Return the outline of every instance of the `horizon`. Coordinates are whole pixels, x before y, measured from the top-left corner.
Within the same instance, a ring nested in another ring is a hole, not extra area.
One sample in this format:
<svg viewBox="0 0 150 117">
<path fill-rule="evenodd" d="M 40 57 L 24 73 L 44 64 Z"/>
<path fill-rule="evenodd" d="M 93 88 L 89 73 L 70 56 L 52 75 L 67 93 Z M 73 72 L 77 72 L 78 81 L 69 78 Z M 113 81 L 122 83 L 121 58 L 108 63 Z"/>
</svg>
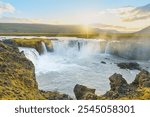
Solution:
<svg viewBox="0 0 150 117">
<path fill-rule="evenodd" d="M 0 23 L 16 23 L 37 24 L 59 25 L 80 25 L 91 26 L 102 29 L 110 30 L 114 30 L 126 32 L 132 32 L 137 31 L 146 27 L 150 25 L 149 23 L 150 21 L 150 4 L 149 0 L 138 0 L 140 1 L 132 0 L 133 1 L 125 0 L 121 0 L 123 1 L 116 0 L 115 4 L 113 4 L 114 0 L 88 0 L 84 1 L 78 0 L 75 1 L 71 0 L 58 0 L 37 0 L 29 0 L 31 1 L 23 0 L 19 1 L 15 0 L 0 0 Z"/>
</svg>

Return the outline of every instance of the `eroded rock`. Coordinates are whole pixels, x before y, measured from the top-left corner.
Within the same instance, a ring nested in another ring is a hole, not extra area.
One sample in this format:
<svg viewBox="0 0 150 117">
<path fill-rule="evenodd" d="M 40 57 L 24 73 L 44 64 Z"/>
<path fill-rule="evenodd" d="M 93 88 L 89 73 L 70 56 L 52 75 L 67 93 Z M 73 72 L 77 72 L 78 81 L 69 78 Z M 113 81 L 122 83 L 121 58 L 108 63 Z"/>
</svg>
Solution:
<svg viewBox="0 0 150 117">
<path fill-rule="evenodd" d="M 130 62 L 132 63 L 117 63 L 117 66 L 122 69 L 136 70 L 141 70 L 140 65 L 138 63 L 134 63 Z"/>
<path fill-rule="evenodd" d="M 110 78 L 109 76 L 110 84 L 110 89 L 111 87 L 110 91 L 107 92 L 104 96 L 114 99 L 122 96 L 126 95 L 131 89 L 129 85 L 125 79 L 123 78 L 121 74 L 115 74 L 117 73 L 113 74 Z"/>
<path fill-rule="evenodd" d="M 95 89 L 92 89 L 88 88 L 85 86 L 77 84 L 74 88 L 74 92 L 77 100 L 93 100 L 97 98 L 97 96 L 95 94 Z"/>
<path fill-rule="evenodd" d="M 136 76 L 136 77 L 134 81 L 133 80 L 132 85 L 136 86 L 137 87 L 150 87 L 150 73 L 148 71 L 144 70 L 143 70 L 137 75 Z"/>
</svg>

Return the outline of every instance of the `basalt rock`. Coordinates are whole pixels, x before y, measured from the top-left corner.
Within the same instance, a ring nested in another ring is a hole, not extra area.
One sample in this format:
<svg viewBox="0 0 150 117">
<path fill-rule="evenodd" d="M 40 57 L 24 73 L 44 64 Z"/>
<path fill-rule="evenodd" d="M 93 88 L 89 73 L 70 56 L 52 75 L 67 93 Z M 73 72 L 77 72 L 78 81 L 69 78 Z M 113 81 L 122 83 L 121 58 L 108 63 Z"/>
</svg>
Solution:
<svg viewBox="0 0 150 117">
<path fill-rule="evenodd" d="M 144 70 L 142 70 L 138 75 L 137 74 L 135 80 L 130 84 L 137 87 L 150 87 L 150 73 L 148 71 Z"/>
<path fill-rule="evenodd" d="M 110 78 L 109 76 L 110 84 L 110 89 L 111 87 L 110 91 L 107 92 L 104 96 L 108 97 L 112 99 L 113 99 L 127 95 L 131 90 L 131 88 L 127 82 L 122 76 L 121 74 L 115 74 L 117 73 L 113 74 Z"/>
<path fill-rule="evenodd" d="M 88 88 L 85 86 L 77 84 L 74 88 L 74 92 L 77 100 L 94 100 L 98 97 L 95 95 L 95 89 L 92 89 Z"/>
<path fill-rule="evenodd" d="M 106 64 L 106 62 L 105 61 L 101 61 L 102 64 Z"/>
<path fill-rule="evenodd" d="M 138 63 L 134 63 L 130 62 L 132 63 L 117 63 L 117 66 L 122 69 L 136 70 L 141 70 L 140 65 Z"/>
</svg>

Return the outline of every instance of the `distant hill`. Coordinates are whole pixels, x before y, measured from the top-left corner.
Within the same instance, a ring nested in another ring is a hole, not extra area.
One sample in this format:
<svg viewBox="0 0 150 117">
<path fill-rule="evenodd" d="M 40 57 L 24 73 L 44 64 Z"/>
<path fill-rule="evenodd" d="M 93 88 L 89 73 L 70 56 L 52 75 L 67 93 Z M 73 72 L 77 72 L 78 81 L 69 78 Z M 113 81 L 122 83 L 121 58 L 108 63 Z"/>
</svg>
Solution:
<svg viewBox="0 0 150 117">
<path fill-rule="evenodd" d="M 55 34 L 59 33 L 64 34 L 85 34 L 87 29 L 83 26 L 77 25 L 54 25 L 38 24 L 29 24 L 13 23 L 0 23 L 0 33 L 50 33 Z M 117 33 L 117 31 L 111 30 L 102 29 L 89 27 L 89 29 L 88 29 L 90 33 Z"/>
<path fill-rule="evenodd" d="M 147 27 L 135 33 L 140 34 L 150 34 L 150 26 Z"/>
<path fill-rule="evenodd" d="M 37 24 L 21 24 L 17 23 L 19 24 L 15 23 L 0 23 L 0 33 L 82 33 L 83 29 L 83 27 L 76 25 L 77 26 L 73 25 L 53 25 Z"/>
</svg>

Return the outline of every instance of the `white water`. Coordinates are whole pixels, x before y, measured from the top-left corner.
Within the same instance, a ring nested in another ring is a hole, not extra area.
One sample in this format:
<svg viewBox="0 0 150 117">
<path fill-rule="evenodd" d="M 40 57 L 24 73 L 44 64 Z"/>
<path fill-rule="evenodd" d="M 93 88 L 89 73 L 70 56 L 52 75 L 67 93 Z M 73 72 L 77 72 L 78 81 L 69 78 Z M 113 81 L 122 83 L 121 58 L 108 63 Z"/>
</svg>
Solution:
<svg viewBox="0 0 150 117">
<path fill-rule="evenodd" d="M 43 50 L 43 54 L 47 54 L 47 50 L 46 46 L 44 42 L 41 42 Z"/>
<path fill-rule="evenodd" d="M 28 59 L 29 59 L 33 62 L 35 66 L 36 76 L 39 86 L 40 89 L 48 91 L 49 90 L 56 90 L 60 92 L 68 94 L 74 97 L 73 90 L 74 86 L 77 84 L 81 84 L 96 89 L 96 93 L 101 94 L 105 93 L 109 88 L 109 76 L 110 76 L 115 73 L 119 73 L 122 74 L 125 79 L 130 83 L 134 80 L 135 76 L 140 71 L 136 70 L 124 70 L 117 67 L 116 63 L 123 62 L 133 62 L 133 61 L 125 59 L 110 55 L 108 53 L 112 51 L 110 44 L 110 43 L 101 40 L 82 40 L 80 39 L 76 40 L 77 39 L 73 40 L 59 39 L 59 40 L 52 41 L 54 50 L 55 51 L 50 53 L 48 52 L 40 56 L 35 49 L 27 48 L 20 48 L 20 50 L 23 50 Z M 149 68 L 149 62 L 145 61 L 135 61 L 138 62 L 143 68 L 147 69 L 148 66 Z M 105 61 L 106 63 L 107 64 L 102 64 L 101 61 Z"/>
</svg>

